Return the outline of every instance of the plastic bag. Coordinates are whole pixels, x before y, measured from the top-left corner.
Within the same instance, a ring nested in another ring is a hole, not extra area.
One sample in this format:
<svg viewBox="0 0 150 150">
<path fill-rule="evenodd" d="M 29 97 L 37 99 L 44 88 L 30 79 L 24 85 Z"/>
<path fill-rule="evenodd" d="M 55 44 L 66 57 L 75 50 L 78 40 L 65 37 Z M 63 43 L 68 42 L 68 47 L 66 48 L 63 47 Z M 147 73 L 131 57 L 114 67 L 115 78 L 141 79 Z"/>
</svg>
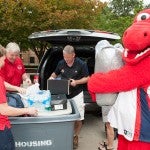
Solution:
<svg viewBox="0 0 150 150">
<path fill-rule="evenodd" d="M 50 110 L 50 108 L 51 94 L 49 90 L 40 90 L 39 88 L 39 84 L 37 83 L 34 84 L 28 87 L 25 95 L 22 95 L 22 97 L 24 100 L 26 107 L 34 107 L 38 109 L 40 111 L 46 111 Z"/>
<path fill-rule="evenodd" d="M 122 54 L 123 48 L 121 44 L 119 43 L 115 44 L 114 46 L 110 44 L 107 40 L 103 40 L 99 42 L 98 42 L 95 48 L 96 49 L 95 60 L 95 72 L 108 72 L 108 71 L 120 68 L 122 65 L 123 67 Z M 117 93 L 99 94 L 97 92 L 96 97 L 96 101 L 99 106 L 112 105 L 113 105 L 116 99 L 118 94 Z"/>
</svg>

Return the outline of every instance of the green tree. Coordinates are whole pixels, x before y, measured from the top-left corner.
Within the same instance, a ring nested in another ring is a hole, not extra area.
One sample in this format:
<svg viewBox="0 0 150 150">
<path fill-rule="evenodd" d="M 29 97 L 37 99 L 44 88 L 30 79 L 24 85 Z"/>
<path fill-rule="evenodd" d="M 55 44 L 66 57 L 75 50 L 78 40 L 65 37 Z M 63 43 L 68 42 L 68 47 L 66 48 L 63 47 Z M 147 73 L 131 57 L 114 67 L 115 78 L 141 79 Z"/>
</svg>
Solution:
<svg viewBox="0 0 150 150">
<path fill-rule="evenodd" d="M 150 4 L 149 4 L 144 7 L 150 9 Z"/>
<path fill-rule="evenodd" d="M 13 41 L 19 43 L 22 50 L 26 50 L 27 48 L 31 47 L 30 43 L 28 40 L 28 36 L 33 32 L 37 32 L 43 30 L 50 30 L 66 28 L 83 28 L 88 29 L 88 28 L 92 29 L 92 22 L 94 22 L 95 17 L 97 13 L 102 7 L 103 4 L 99 2 L 99 3 L 95 0 L 87 0 L 89 1 L 81 0 L 26 0 L 0 0 L 0 38 L 1 44 L 5 46 L 8 42 Z M 36 54 L 39 59 L 40 60 L 45 51 L 45 48 L 47 48 L 47 44 L 39 42 L 36 47 L 34 45 L 34 50 Z M 99 6 L 96 9 L 95 6 Z"/>
<path fill-rule="evenodd" d="M 110 7 L 113 13 L 119 16 L 127 16 L 135 13 L 143 8 L 143 2 L 140 0 L 111 0 L 110 5 Z"/>
<path fill-rule="evenodd" d="M 97 20 L 94 25 L 96 27 L 94 28 L 99 28 L 99 29 L 108 31 L 117 33 L 121 36 L 122 36 L 127 27 L 131 24 L 132 24 L 133 19 L 136 13 L 143 9 L 143 6 L 141 1 L 129 0 L 113 0 L 101 11 L 97 17 Z"/>
</svg>

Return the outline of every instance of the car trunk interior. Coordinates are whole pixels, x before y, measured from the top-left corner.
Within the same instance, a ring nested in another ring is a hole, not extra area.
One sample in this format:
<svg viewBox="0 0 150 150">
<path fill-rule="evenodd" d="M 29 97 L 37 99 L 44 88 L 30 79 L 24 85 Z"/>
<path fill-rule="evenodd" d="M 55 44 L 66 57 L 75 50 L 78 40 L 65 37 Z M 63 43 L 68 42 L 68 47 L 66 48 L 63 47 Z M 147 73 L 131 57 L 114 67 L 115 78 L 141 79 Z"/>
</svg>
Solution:
<svg viewBox="0 0 150 150">
<path fill-rule="evenodd" d="M 42 59 L 38 67 L 39 79 L 40 89 L 42 90 L 46 90 L 47 88 L 47 80 L 55 69 L 59 61 L 59 60 L 63 59 L 63 55 L 62 52 L 63 48 L 67 45 L 71 45 L 75 48 L 76 56 L 80 58 L 86 62 L 88 67 L 89 73 L 90 75 L 94 73 L 95 61 L 95 47 L 97 43 L 101 40 L 107 40 L 110 42 L 115 42 L 115 41 L 120 39 L 120 35 L 110 32 L 102 31 L 98 30 L 94 30 L 74 29 L 62 29 L 58 30 L 51 30 L 36 32 L 33 33 L 28 37 L 34 46 L 34 40 L 41 42 L 48 43 L 52 46 L 48 49 L 42 57 Z M 84 102 L 88 104 L 92 102 L 91 98 L 87 90 L 87 86 L 85 83 L 84 88 Z M 97 104 L 94 101 L 93 104 Z"/>
<path fill-rule="evenodd" d="M 59 48 L 54 47 L 56 48 L 50 48 L 45 54 L 42 61 L 41 62 L 39 66 L 40 76 L 40 81 L 39 79 L 40 85 L 40 89 L 44 89 L 43 90 L 47 89 L 47 80 L 50 76 L 51 74 L 55 69 L 59 61 L 59 60 L 63 59 L 63 55 L 62 52 L 63 48 Z M 86 48 L 81 47 L 77 47 L 73 46 L 75 47 L 76 57 L 78 57 L 87 63 L 88 68 L 90 76 L 94 71 L 95 57 L 95 49 L 92 47 L 84 47 Z M 89 98 L 90 103 L 91 101 L 90 97 L 87 91 L 87 86 L 85 83 L 84 88 L 84 94 L 86 98 L 87 102 Z"/>
</svg>

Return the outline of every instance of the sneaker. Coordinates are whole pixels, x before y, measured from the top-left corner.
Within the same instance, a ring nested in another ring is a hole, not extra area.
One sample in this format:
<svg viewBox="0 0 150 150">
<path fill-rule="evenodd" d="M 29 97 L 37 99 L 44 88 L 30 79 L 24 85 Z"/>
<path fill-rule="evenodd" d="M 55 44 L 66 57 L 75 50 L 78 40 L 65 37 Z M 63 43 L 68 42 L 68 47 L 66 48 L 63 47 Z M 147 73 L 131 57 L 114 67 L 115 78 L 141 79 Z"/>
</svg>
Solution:
<svg viewBox="0 0 150 150">
<path fill-rule="evenodd" d="M 78 147 L 78 137 L 79 136 L 75 135 L 73 141 L 73 149 L 77 149 Z"/>
</svg>

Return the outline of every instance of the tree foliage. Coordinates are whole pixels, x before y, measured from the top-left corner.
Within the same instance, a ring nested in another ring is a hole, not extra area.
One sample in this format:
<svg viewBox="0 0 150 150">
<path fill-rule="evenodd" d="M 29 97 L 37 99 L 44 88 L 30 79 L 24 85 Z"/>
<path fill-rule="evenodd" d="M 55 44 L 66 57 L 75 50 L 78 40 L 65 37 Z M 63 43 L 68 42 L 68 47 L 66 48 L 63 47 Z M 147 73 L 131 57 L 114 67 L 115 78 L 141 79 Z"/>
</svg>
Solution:
<svg viewBox="0 0 150 150">
<path fill-rule="evenodd" d="M 5 45 L 9 42 L 11 41 L 15 41 L 20 44 L 20 45 L 22 49 L 26 49 L 30 46 L 30 42 L 28 40 L 28 36 L 33 32 L 35 32 L 43 30 L 50 30 L 68 28 L 83 28 L 88 29 L 88 28 L 92 29 L 92 27 L 93 27 L 91 22 L 94 22 L 95 17 L 98 11 L 103 7 L 103 3 L 92 0 L 84 1 L 86 0 L 29 0 L 0 0 L 0 38 L 1 44 Z M 34 50 L 39 59 L 40 60 L 45 50 L 46 46 L 45 44 L 41 43 L 39 43 L 40 50 L 36 47 L 34 47 Z M 97 8 L 94 7 L 97 5 Z"/>
<path fill-rule="evenodd" d="M 133 14 L 138 11 L 142 9 L 143 7 L 143 2 L 140 0 L 111 0 L 110 5 L 110 7 L 113 13 L 114 13 L 118 16 L 127 16 Z"/>
<path fill-rule="evenodd" d="M 104 30 L 117 33 L 122 37 L 123 34 L 126 28 L 131 24 L 134 17 L 136 13 L 143 9 L 142 1 L 134 0 L 113 0 L 105 7 L 104 8 L 97 17 L 97 21 L 95 23 L 95 27 L 100 29 L 103 30 Z"/>
<path fill-rule="evenodd" d="M 31 47 L 31 45 L 40 61 L 48 45 L 45 43 L 37 42 L 33 47 L 32 43 L 28 41 L 28 37 L 31 33 L 36 32 L 43 30 L 50 30 L 70 28 L 89 29 L 99 29 L 119 33 L 122 37 L 122 34 L 127 27 L 131 24 L 134 16 L 139 10 L 143 9 L 142 1 L 138 0 L 112 0 L 107 6 L 107 3 L 103 3 L 97 0 L 0 0 L 0 38 L 1 44 L 5 46 L 8 42 L 13 41 L 17 42 L 20 46 L 22 50 L 26 50 Z"/>
</svg>

